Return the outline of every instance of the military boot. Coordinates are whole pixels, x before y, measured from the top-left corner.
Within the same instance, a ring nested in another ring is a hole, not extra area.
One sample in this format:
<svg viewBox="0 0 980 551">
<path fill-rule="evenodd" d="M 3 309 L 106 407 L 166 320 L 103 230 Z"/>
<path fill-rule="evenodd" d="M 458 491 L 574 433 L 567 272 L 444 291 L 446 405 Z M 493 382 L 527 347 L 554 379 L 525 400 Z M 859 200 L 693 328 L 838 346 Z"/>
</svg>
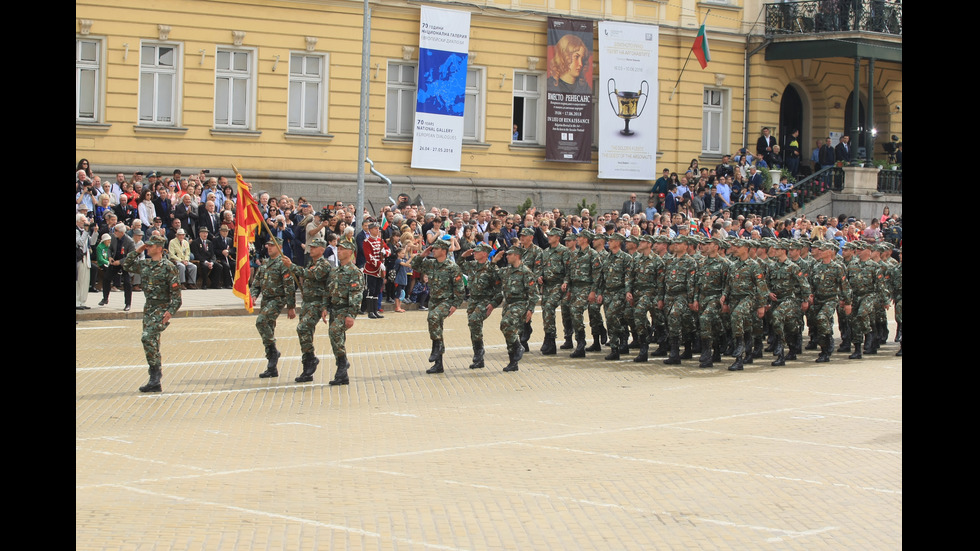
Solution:
<svg viewBox="0 0 980 551">
<path fill-rule="evenodd" d="M 313 380 L 313 375 L 315 372 L 319 363 L 319 359 L 312 354 L 304 354 L 302 361 L 303 369 L 302 373 L 295 378 L 295 382 L 309 382 Z"/>
<path fill-rule="evenodd" d="M 609 360 L 611 361 L 620 359 L 621 352 L 620 351 L 620 347 L 617 341 L 617 335 L 609 334 L 609 342 L 611 350 L 604 358 L 605 360 Z"/>
<path fill-rule="evenodd" d="M 162 392 L 161 378 L 162 376 L 162 368 L 158 366 L 150 366 L 148 370 L 149 374 L 148 382 L 144 385 L 139 387 L 139 391 L 144 393 L 153 392 Z"/>
<path fill-rule="evenodd" d="M 333 386 L 344 385 L 349 385 L 348 370 L 350 366 L 346 356 L 337 356 L 336 361 L 338 367 L 333 380 L 329 381 L 329 385 Z"/>
<path fill-rule="evenodd" d="M 577 331 L 575 335 L 576 344 L 575 349 L 570 356 L 572 358 L 584 358 L 586 349 L 585 344 L 586 338 L 584 328 L 583 330 Z"/>
<path fill-rule="evenodd" d="M 693 358 L 693 347 L 692 342 L 689 338 L 688 340 L 684 341 L 684 352 L 680 355 L 680 359 L 684 360 L 685 359 L 689 359 Z"/>
<path fill-rule="evenodd" d="M 657 343 L 659 347 L 651 353 L 650 356 L 655 357 L 666 357 L 669 351 L 669 346 L 667 338 L 660 337 L 660 339 Z"/>
<path fill-rule="evenodd" d="M 860 336 L 853 344 L 854 348 L 854 352 L 848 356 L 848 359 L 862 359 L 862 339 Z"/>
<path fill-rule="evenodd" d="M 754 346 L 752 351 L 752 355 L 753 359 L 758 358 L 762 358 L 764 354 L 762 350 L 763 348 L 763 338 L 760 336 L 753 339 Z"/>
<path fill-rule="evenodd" d="M 825 335 L 818 338 L 820 348 L 820 352 L 816 359 L 816 363 L 826 363 L 830 361 L 830 357 L 833 346 L 833 337 L 829 335 Z"/>
<path fill-rule="evenodd" d="M 734 357 L 734 351 L 736 347 L 736 340 L 738 339 L 728 337 L 726 333 L 726 345 L 724 351 L 724 356 Z"/>
<path fill-rule="evenodd" d="M 522 346 L 519 341 L 518 343 L 508 344 L 508 355 L 509 363 L 503 369 L 504 372 L 511 372 L 519 370 L 517 355 L 518 351 L 524 351 Z"/>
<path fill-rule="evenodd" d="M 701 354 L 699 360 L 699 368 L 706 368 L 713 367 L 712 343 L 712 339 L 701 337 Z"/>
<path fill-rule="evenodd" d="M 711 360 L 712 362 L 721 361 L 722 357 L 722 351 L 728 347 L 728 339 L 723 333 L 719 338 L 719 342 L 714 348 L 713 355 L 712 353 Z"/>
<path fill-rule="evenodd" d="M 751 365 L 754 361 L 754 357 L 752 351 L 753 341 L 753 337 L 747 334 L 743 338 L 744 342 L 743 363 L 745 365 Z"/>
<path fill-rule="evenodd" d="M 557 353 L 556 342 L 556 334 L 546 334 L 540 351 L 542 355 L 553 355 Z"/>
<path fill-rule="evenodd" d="M 266 357 L 268 361 L 266 371 L 259 374 L 259 378 L 265 378 L 278 377 L 277 364 L 281 354 L 276 348 L 274 344 L 270 346 L 266 347 Z"/>
<path fill-rule="evenodd" d="M 428 359 L 429 362 L 436 362 L 441 356 L 444 351 L 443 342 L 442 340 L 432 340 L 432 349 L 430 355 Z"/>
<path fill-rule="evenodd" d="M 785 347 L 789 350 L 786 351 L 785 360 L 792 361 L 797 360 L 797 353 L 802 353 L 803 342 L 802 341 L 803 338 L 801 334 L 798 334 L 793 337 L 793 340 L 785 343 Z"/>
<path fill-rule="evenodd" d="M 875 354 L 877 353 L 875 345 L 876 338 L 874 328 L 873 330 L 865 335 L 864 347 L 863 354 Z"/>
<path fill-rule="evenodd" d="M 693 354 L 700 354 L 702 351 L 702 340 L 700 334 L 695 334 L 691 342 L 692 345 L 691 350 Z"/>
<path fill-rule="evenodd" d="M 615 341 L 617 344 L 619 353 L 622 355 L 624 354 L 628 354 L 630 349 L 629 344 L 629 337 L 630 335 L 628 329 L 626 329 L 617 335 L 616 334 L 617 340 Z"/>
<path fill-rule="evenodd" d="M 640 351 L 637 357 L 632 360 L 636 363 L 642 363 L 648 361 L 649 353 L 649 343 L 646 338 L 645 334 L 641 332 L 639 336 L 640 340 Z"/>
<path fill-rule="evenodd" d="M 727 368 L 730 371 L 736 371 L 743 370 L 743 360 L 745 349 L 744 338 L 740 337 L 734 337 L 732 340 L 734 348 L 733 347 L 733 352 L 735 359 L 734 363 Z"/>
<path fill-rule="evenodd" d="M 573 337 L 573 328 L 569 318 L 568 320 L 563 319 L 563 328 L 564 340 L 563 344 L 558 349 L 565 350 L 569 350 L 574 348 Z"/>
<path fill-rule="evenodd" d="M 632 340 L 628 345 L 628 350 L 633 349 L 633 350 L 641 348 L 641 342 L 638 335 L 636 329 L 631 330 Z"/>
<path fill-rule="evenodd" d="M 609 336 L 606 328 L 604 325 L 600 325 L 599 336 L 601 345 L 605 345 L 608 341 Z"/>
<path fill-rule="evenodd" d="M 849 352 L 851 351 L 852 341 L 852 335 L 849 323 L 841 333 L 841 343 L 837 350 L 838 353 Z"/>
<path fill-rule="evenodd" d="M 771 362 L 771 366 L 784 366 L 787 358 L 783 339 L 778 336 L 774 342 L 774 352 L 776 356 L 775 360 Z"/>
<path fill-rule="evenodd" d="M 771 334 L 767 336 L 767 344 L 765 348 L 764 347 L 764 352 L 774 353 L 775 349 L 775 335 Z"/>
<path fill-rule="evenodd" d="M 443 363 L 441 354 L 435 361 L 434 365 L 425 371 L 428 374 L 437 374 L 444 373 Z"/>
<path fill-rule="evenodd" d="M 671 365 L 677 365 L 681 364 L 680 345 L 680 338 L 672 336 L 669 339 L 669 355 L 663 362 L 664 364 Z"/>
<path fill-rule="evenodd" d="M 593 341 L 592 345 L 585 349 L 585 351 L 592 352 L 601 352 L 602 348 L 600 342 L 600 333 L 595 332 L 591 335 L 593 336 Z"/>
<path fill-rule="evenodd" d="M 525 351 L 530 351 L 528 342 L 531 335 L 533 331 L 532 327 L 530 323 L 525 323 L 519 339 L 521 345 Z"/>
<path fill-rule="evenodd" d="M 485 352 L 484 344 L 483 340 L 478 340 L 473 343 L 473 348 L 474 354 L 472 362 L 469 366 L 470 369 L 475 369 L 484 368 L 485 364 L 484 360 Z"/>
<path fill-rule="evenodd" d="M 816 350 L 819 345 L 818 341 L 821 339 L 815 337 L 811 332 L 809 342 L 805 345 L 805 350 Z"/>
</svg>

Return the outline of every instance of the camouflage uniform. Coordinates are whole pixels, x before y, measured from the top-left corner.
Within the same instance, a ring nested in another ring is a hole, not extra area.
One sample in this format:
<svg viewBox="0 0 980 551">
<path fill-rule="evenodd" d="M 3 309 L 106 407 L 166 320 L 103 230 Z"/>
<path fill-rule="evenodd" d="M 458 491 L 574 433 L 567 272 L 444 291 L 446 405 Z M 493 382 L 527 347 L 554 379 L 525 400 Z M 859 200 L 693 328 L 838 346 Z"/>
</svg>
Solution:
<svg viewBox="0 0 980 551">
<path fill-rule="evenodd" d="M 573 324 L 571 308 L 571 300 L 568 298 L 567 291 L 563 294 L 560 303 L 561 314 L 563 325 L 563 330 L 565 341 L 559 348 L 562 349 L 571 349 L 574 347 L 573 340 Z M 572 242 L 571 246 L 567 245 L 569 266 L 575 253 L 575 245 L 576 235 L 568 230 L 564 238 L 566 244 Z M 566 267 L 566 272 L 565 283 L 569 282 L 568 274 L 571 267 Z"/>
<path fill-rule="evenodd" d="M 891 297 L 894 302 L 895 308 L 894 314 L 897 325 L 896 338 L 900 344 L 900 348 L 896 354 L 898 356 L 902 356 L 902 344 L 903 340 L 902 323 L 902 264 L 900 261 L 892 268 L 890 280 L 891 290 Z M 898 252 L 901 253 L 901 248 Z"/>
<path fill-rule="evenodd" d="M 880 271 L 880 265 L 870 260 L 864 261 L 860 259 L 848 266 L 847 275 L 852 294 L 852 316 L 850 321 L 852 334 L 852 342 L 856 348 L 848 359 L 859 359 L 863 356 L 861 347 L 866 337 L 872 340 L 871 331 L 871 323 L 876 301 L 880 293 L 880 282 L 883 277 Z M 866 246 L 860 242 L 855 242 L 859 251 Z"/>
<path fill-rule="evenodd" d="M 519 267 L 508 266 L 501 269 L 500 274 L 503 296 L 505 301 L 500 324 L 500 328 L 505 337 L 510 362 L 504 371 L 518 371 L 518 361 L 522 358 L 524 349 L 520 341 L 521 335 L 526 323 L 525 319 L 528 312 L 532 312 L 539 299 L 537 277 L 522 263 Z M 521 248 L 515 246 L 508 250 L 507 255 L 515 254 L 523 256 Z"/>
<path fill-rule="evenodd" d="M 274 259 L 269 259 L 260 266 L 251 284 L 251 294 L 254 300 L 261 294 L 262 298 L 260 310 L 255 325 L 262 339 L 268 363 L 266 371 L 260 374 L 261 378 L 278 377 L 277 364 L 281 353 L 277 350 L 274 333 L 278 317 L 284 308 L 294 309 L 296 284 L 291 272 L 285 265 L 280 254 Z"/>
<path fill-rule="evenodd" d="M 445 261 L 440 262 L 434 258 L 427 258 L 417 255 L 411 259 L 412 270 L 428 276 L 431 289 L 429 308 L 427 315 L 427 321 L 430 339 L 432 340 L 432 350 L 429 361 L 436 363 L 427 373 L 443 373 L 442 358 L 445 350 L 443 338 L 443 331 L 444 321 L 449 315 L 451 310 L 460 306 L 465 297 L 465 289 L 461 271 L 458 265 L 447 257 Z M 441 239 L 435 241 L 432 246 L 436 248 L 442 248 L 448 251 L 449 243 Z"/>
<path fill-rule="evenodd" d="M 694 330 L 694 320 L 693 313 L 689 305 L 694 303 L 695 295 L 695 279 L 697 268 L 695 259 L 686 253 L 674 257 L 666 262 L 665 269 L 663 293 L 658 299 L 663 301 L 670 344 L 670 355 L 664 363 L 671 364 L 679 364 L 681 360 L 679 346 L 682 338 L 686 346 L 685 357 L 690 357 L 691 340 Z M 683 244 L 686 248 L 689 237 L 676 237 L 673 244 Z"/>
<path fill-rule="evenodd" d="M 772 326 L 775 336 L 775 352 L 777 359 L 771 363 L 774 367 L 784 365 L 787 359 L 794 360 L 798 351 L 790 341 L 795 340 L 801 328 L 802 316 L 801 302 L 808 299 L 811 293 L 810 285 L 803 271 L 793 262 L 787 258 L 782 261 L 774 260 L 768 275 L 767 282 L 771 293 L 777 295 L 772 310 Z M 775 248 L 782 249 L 792 245 L 780 242 Z M 786 344 L 790 346 L 790 355 L 785 352 Z"/>
<path fill-rule="evenodd" d="M 323 303 L 329 314 L 328 334 L 333 353 L 337 364 L 337 370 L 334 379 L 330 381 L 329 385 L 344 385 L 349 384 L 348 371 L 350 365 L 347 359 L 346 350 L 346 318 L 355 319 L 360 310 L 364 288 L 363 275 L 353 262 L 339 266 L 331 272 L 327 281 L 326 294 Z M 338 243 L 338 248 L 343 248 L 351 251 L 355 255 L 356 247 L 354 242 L 343 240 Z"/>
<path fill-rule="evenodd" d="M 589 294 L 595 291 L 594 284 L 601 269 L 601 260 L 598 253 L 589 246 L 575 250 L 572 254 L 566 275 L 568 282 L 567 290 L 576 341 L 576 348 L 571 357 L 576 358 L 585 356 L 585 312 L 590 306 L 588 299 Z M 596 325 L 601 325 L 601 319 L 596 316 L 590 316 L 591 331 L 598 345 L 600 331 Z M 589 239 L 589 234 L 585 232 L 585 238 Z"/>
<path fill-rule="evenodd" d="M 303 301 L 297 325 L 297 333 L 302 354 L 303 372 L 295 381 L 299 382 L 307 382 L 311 380 L 319 361 L 315 354 L 314 341 L 315 330 L 326 308 L 327 286 L 333 267 L 322 255 L 318 260 L 305 267 L 301 266 L 293 266 L 295 275 L 303 278 Z M 322 238 L 317 237 L 310 241 L 309 247 L 326 247 L 326 241 Z"/>
<path fill-rule="evenodd" d="M 474 351 L 474 358 L 470 368 L 475 369 L 484 367 L 484 347 L 483 324 L 487 316 L 487 308 L 491 305 L 495 308 L 499 307 L 503 299 L 501 291 L 501 281 L 498 266 L 489 260 L 482 264 L 476 261 L 460 263 L 460 268 L 468 281 L 467 285 L 470 293 L 467 312 L 467 320 Z M 473 250 L 488 253 L 492 250 L 489 245 L 482 243 L 475 246 Z"/>
<path fill-rule="evenodd" d="M 649 340 L 651 324 L 649 315 L 656 315 L 657 297 L 662 295 L 664 264 L 662 258 L 651 251 L 645 254 L 640 252 L 634 259 L 629 276 L 627 280 L 627 293 L 632 295 L 634 323 L 637 329 L 640 348 L 640 352 L 633 362 L 647 362 L 649 351 Z M 654 237 L 647 235 L 640 239 L 652 243 Z"/>
<path fill-rule="evenodd" d="M 721 352 L 724 348 L 723 342 L 725 333 L 722 317 L 722 308 L 719 300 L 724 288 L 730 263 L 726 258 L 719 255 L 713 258 L 706 256 L 698 268 L 695 280 L 695 299 L 698 304 L 699 310 L 698 314 L 702 348 L 702 354 L 699 367 L 712 367 L 712 361 L 720 361 Z M 711 238 L 713 243 L 720 244 L 721 239 Z M 711 353 L 714 345 L 714 354 Z"/>
<path fill-rule="evenodd" d="M 522 265 L 526 267 L 533 273 L 536 278 L 542 277 L 542 270 L 543 252 L 540 247 L 533 243 L 528 247 L 520 246 Z M 529 346 L 528 342 L 532 331 L 532 327 L 530 323 L 526 323 L 521 334 L 520 341 L 525 351 L 529 351 Z M 520 231 L 520 236 L 533 236 L 535 231 L 531 228 L 525 228 Z"/>
<path fill-rule="evenodd" d="M 733 371 L 742 369 L 743 363 L 752 363 L 751 341 L 754 319 L 757 319 L 757 310 L 765 305 L 769 291 L 765 281 L 764 273 L 757 262 L 750 258 L 744 260 L 733 258 L 723 293 L 726 303 L 731 310 L 732 337 L 736 345 L 734 353 L 737 360 L 728 369 Z M 748 240 L 736 239 L 731 246 L 735 247 L 748 246 Z"/>
<path fill-rule="evenodd" d="M 627 343 L 628 335 L 625 317 L 627 312 L 626 293 L 626 281 L 632 267 L 632 257 L 622 249 L 616 253 L 610 251 L 602 266 L 596 285 L 597 295 L 602 297 L 602 304 L 608 325 L 609 339 L 612 352 L 604 358 L 610 360 L 618 360 L 621 353 L 628 352 Z M 625 237 L 615 233 L 609 236 L 609 240 L 625 241 Z"/>
<path fill-rule="evenodd" d="M 836 258 L 828 262 L 820 262 L 815 265 L 811 273 L 811 279 L 814 301 L 809 310 L 814 311 L 814 329 L 821 351 L 816 361 L 821 363 L 828 362 L 833 349 L 833 319 L 835 311 L 841 303 L 848 306 L 851 302 L 850 289 L 846 275 L 846 271 L 842 263 L 837 262 Z M 823 241 L 817 246 L 826 250 L 837 250 L 836 241 Z"/>
<path fill-rule="evenodd" d="M 556 317 L 555 313 L 561 302 L 562 296 L 561 286 L 567 281 L 567 272 L 571 254 L 564 245 L 560 244 L 542 251 L 539 274 L 541 278 L 542 314 L 545 336 L 541 351 L 542 355 L 551 355 L 557 352 L 555 341 L 557 334 Z M 557 236 L 561 239 L 562 231 L 554 228 L 548 232 L 548 236 Z"/>
<path fill-rule="evenodd" d="M 162 373 L 162 362 L 159 349 L 161 332 L 169 325 L 163 323 L 163 317 L 168 311 L 171 316 L 175 315 L 182 303 L 177 267 L 164 255 L 159 262 L 148 258 L 140 260 L 138 251 L 132 250 L 124 259 L 123 268 L 128 272 L 140 275 L 145 299 L 142 334 L 141 339 L 148 364 L 150 381 L 139 389 L 143 392 L 161 392 L 160 380 Z M 161 236 L 154 236 L 147 241 L 148 245 L 165 246 L 165 239 Z"/>
</svg>

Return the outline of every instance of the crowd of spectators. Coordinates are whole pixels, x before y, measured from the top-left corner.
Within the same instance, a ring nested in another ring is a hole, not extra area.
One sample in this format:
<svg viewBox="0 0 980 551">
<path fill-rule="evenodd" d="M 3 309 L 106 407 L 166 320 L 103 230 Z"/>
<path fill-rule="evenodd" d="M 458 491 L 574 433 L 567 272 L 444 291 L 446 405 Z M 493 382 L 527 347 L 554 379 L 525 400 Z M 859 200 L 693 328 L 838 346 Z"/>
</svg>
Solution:
<svg viewBox="0 0 980 551">
<path fill-rule="evenodd" d="M 438 239 L 450 241 L 450 258 L 459 262 L 474 261 L 460 256 L 479 243 L 488 243 L 497 251 L 505 250 L 518 240 L 518 232 L 525 227 L 534 229 L 533 242 L 544 249 L 550 246 L 545 234 L 553 227 L 577 234 L 586 229 L 601 235 L 613 232 L 629 235 L 685 235 L 833 239 L 842 243 L 859 239 L 870 241 L 888 240 L 899 246 L 901 239 L 901 219 L 885 211 L 881 217 L 866 222 L 849 216 L 777 219 L 752 215 L 732 215 L 727 207 L 737 200 L 760 201 L 767 195 L 753 184 L 759 170 L 746 157 L 744 148 L 734 165 L 727 156 L 713 171 L 699 166 L 696 158 L 682 177 L 666 169 L 652 189 L 646 205 L 638 208 L 635 194 L 623 205 L 628 212 L 529 208 L 520 214 L 497 207 L 456 211 L 411 200 L 408 195 L 399 195 L 397 204 L 384 206 L 379 212 L 355 216 L 355 206 L 339 200 L 325 206 L 315 206 L 303 196 L 296 198 L 253 190 L 267 225 L 261 228 L 249 250 L 250 263 L 256 268 L 266 256 L 264 243 L 274 236 L 283 243 L 283 251 L 295 264 L 307 265 L 306 244 L 316 237 L 323 237 L 329 245 L 323 257 L 336 266 L 338 240 L 350 240 L 357 244 L 357 264 L 381 284 L 376 306 L 365 304 L 366 313 L 382 313 L 384 302 L 394 303 L 394 312 L 402 312 L 402 304 L 416 302 L 423 310 L 427 306 L 428 282 L 411 272 L 410 259 Z M 184 289 L 231 287 L 235 266 L 235 209 L 236 189 L 227 176 L 212 176 L 206 169 L 185 177 L 179 169 L 167 175 L 154 171 L 100 178 L 83 158 L 76 170 L 76 246 L 85 258 L 76 257 L 76 308 L 84 307 L 84 294 L 102 291 L 106 301 L 110 288 L 128 289 L 123 270 L 116 263 L 126 251 L 157 233 L 169 241 L 166 250 L 179 270 Z M 95 254 L 100 243 L 105 243 L 104 252 Z M 503 253 L 493 259 L 504 263 Z M 138 279 L 131 286 L 139 291 Z"/>
</svg>

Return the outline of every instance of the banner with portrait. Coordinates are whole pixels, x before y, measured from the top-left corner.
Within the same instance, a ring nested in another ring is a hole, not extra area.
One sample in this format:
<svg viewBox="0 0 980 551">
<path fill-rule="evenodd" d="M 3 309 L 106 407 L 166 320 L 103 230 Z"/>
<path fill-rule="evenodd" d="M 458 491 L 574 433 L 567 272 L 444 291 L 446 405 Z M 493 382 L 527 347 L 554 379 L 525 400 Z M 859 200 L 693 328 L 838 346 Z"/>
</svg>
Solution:
<svg viewBox="0 0 980 551">
<path fill-rule="evenodd" d="M 593 35 L 594 23 L 590 21 L 548 17 L 546 129 L 546 160 L 568 162 L 591 162 L 593 125 L 593 75 L 592 62 L 594 40 Z"/>
<path fill-rule="evenodd" d="M 599 177 L 611 179 L 656 180 L 656 161 L 659 88 L 658 83 L 658 52 L 659 30 L 658 26 L 603 21 L 599 23 L 599 60 L 602 76 L 599 86 L 601 91 L 599 102 Z"/>
<path fill-rule="evenodd" d="M 420 24 L 418 84 L 411 167 L 455 171 L 460 170 L 464 125 L 465 99 L 470 23 L 470 12 L 421 6 Z"/>
</svg>

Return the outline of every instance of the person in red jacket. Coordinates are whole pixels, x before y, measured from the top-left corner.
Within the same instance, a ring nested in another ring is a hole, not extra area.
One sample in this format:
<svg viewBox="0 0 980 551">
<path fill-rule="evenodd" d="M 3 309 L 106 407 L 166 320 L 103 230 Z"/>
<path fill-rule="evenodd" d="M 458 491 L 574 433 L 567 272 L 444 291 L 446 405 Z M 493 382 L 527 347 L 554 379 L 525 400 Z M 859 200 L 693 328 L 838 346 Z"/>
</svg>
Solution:
<svg viewBox="0 0 980 551">
<path fill-rule="evenodd" d="M 380 235 L 380 225 L 376 222 L 371 222 L 368 227 L 369 236 L 363 241 L 362 248 L 365 260 L 363 271 L 367 278 L 367 289 L 362 307 L 362 311 L 367 311 L 369 320 L 383 318 L 379 311 L 380 295 L 384 283 L 385 271 L 384 262 L 386 257 L 390 255 L 390 249 Z"/>
</svg>

